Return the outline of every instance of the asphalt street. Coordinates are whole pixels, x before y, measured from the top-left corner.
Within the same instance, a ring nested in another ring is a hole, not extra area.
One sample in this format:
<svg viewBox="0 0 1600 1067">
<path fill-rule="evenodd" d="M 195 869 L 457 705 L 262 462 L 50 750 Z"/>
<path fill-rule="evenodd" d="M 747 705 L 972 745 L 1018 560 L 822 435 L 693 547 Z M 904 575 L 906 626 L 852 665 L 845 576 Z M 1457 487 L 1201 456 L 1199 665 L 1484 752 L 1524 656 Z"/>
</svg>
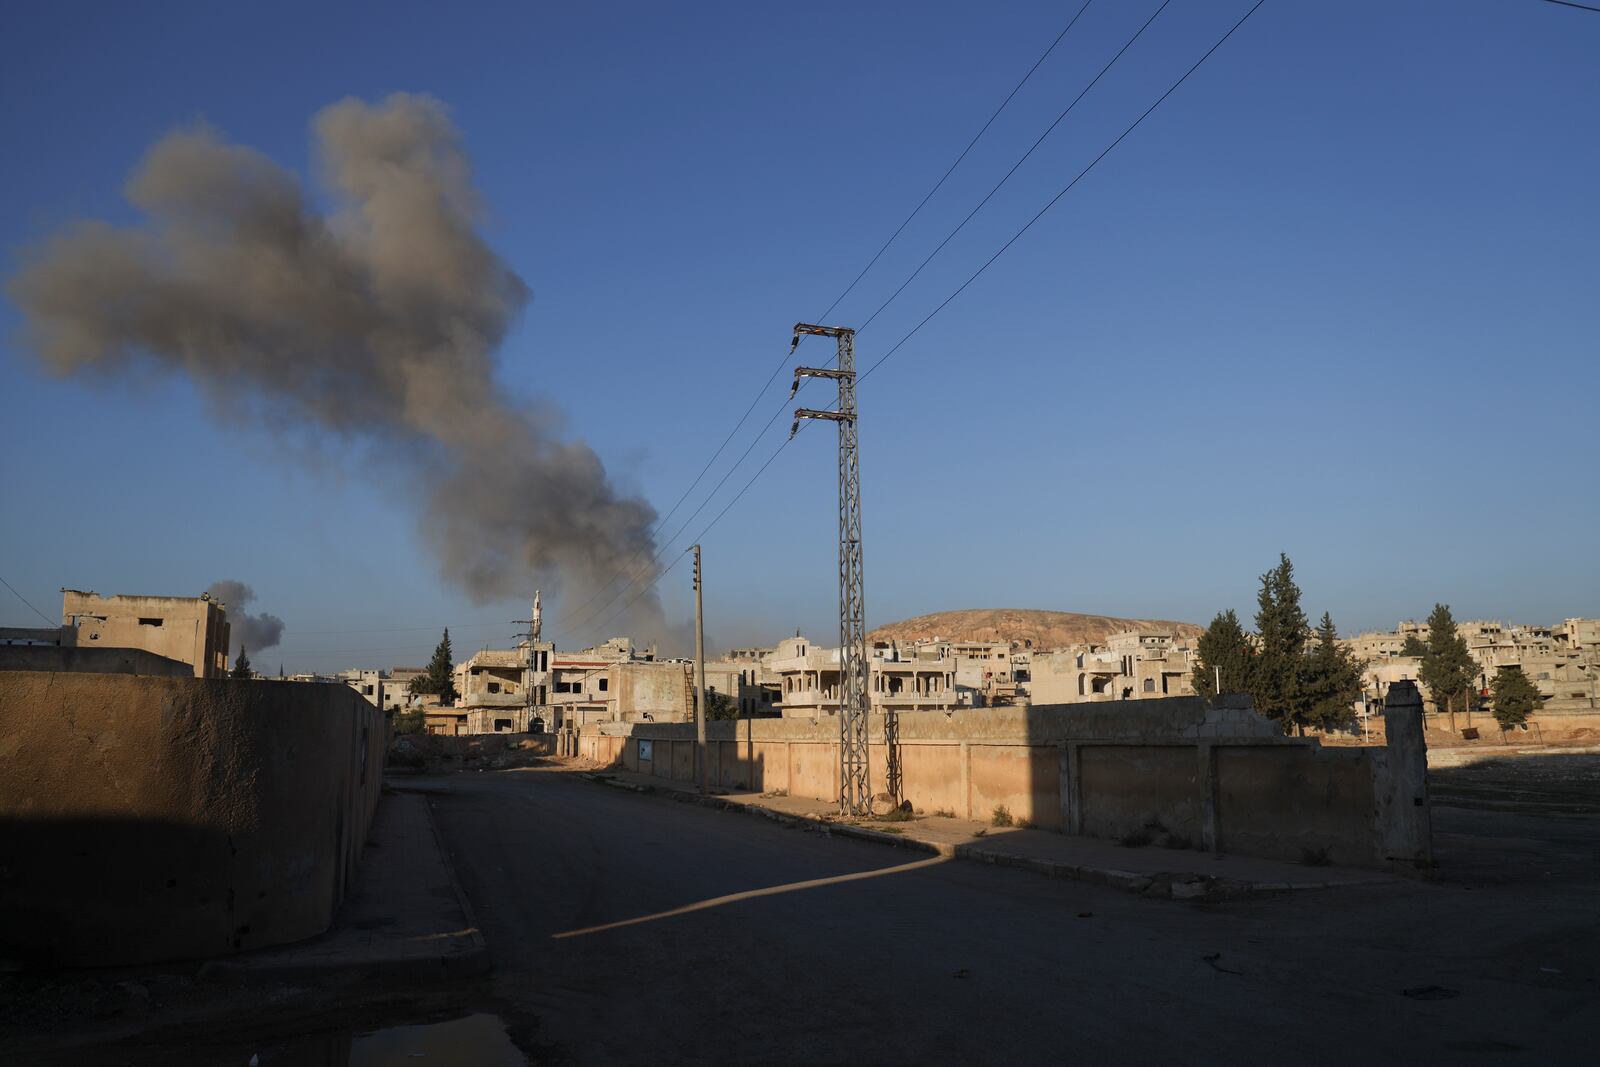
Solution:
<svg viewBox="0 0 1600 1067">
<path fill-rule="evenodd" d="M 906 1063 L 1057 1061 L 1402 1062 L 1492 1054 L 1535 1062 L 1588 1060 L 1600 1010 L 1600 818 L 1438 810 L 1434 823 L 1443 875 L 1437 882 L 1357 887 L 1254 901 L 1197 905 L 1143 899 L 1110 889 L 923 855 L 595 784 L 567 771 L 549 768 L 428 778 L 400 786 L 424 790 L 494 957 L 493 1005 L 539 1057 L 578 1063 Z"/>
</svg>

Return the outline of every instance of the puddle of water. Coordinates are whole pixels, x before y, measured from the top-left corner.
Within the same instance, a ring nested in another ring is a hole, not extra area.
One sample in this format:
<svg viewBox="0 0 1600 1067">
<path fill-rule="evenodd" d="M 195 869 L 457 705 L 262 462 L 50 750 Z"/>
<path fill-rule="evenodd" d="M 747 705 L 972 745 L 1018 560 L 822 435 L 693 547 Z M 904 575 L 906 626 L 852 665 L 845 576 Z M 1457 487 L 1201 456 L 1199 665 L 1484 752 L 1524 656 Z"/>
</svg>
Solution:
<svg viewBox="0 0 1600 1067">
<path fill-rule="evenodd" d="M 442 1023 L 392 1027 L 353 1037 L 350 1048 L 348 1067 L 485 1067 L 525 1067 L 527 1060 L 511 1041 L 502 1022 L 497 1016 L 481 1013 Z"/>
</svg>

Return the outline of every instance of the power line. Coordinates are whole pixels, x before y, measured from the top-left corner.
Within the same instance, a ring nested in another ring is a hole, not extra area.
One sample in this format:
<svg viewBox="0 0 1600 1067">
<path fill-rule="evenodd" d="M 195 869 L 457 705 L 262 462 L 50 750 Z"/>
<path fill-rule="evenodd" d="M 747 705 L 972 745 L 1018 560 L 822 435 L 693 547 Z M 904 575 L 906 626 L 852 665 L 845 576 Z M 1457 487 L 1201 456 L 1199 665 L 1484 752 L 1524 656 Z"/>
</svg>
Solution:
<svg viewBox="0 0 1600 1067">
<path fill-rule="evenodd" d="M 1076 24 L 1093 0 L 1086 0 L 1073 16 L 946 169 L 936 183 L 858 274 L 815 321 L 824 321 L 859 283 L 944 184 L 1000 115 Z M 746 422 L 779 375 L 788 366 L 789 354 L 786 353 L 769 375 L 737 421 L 666 515 L 656 523 L 651 536 L 657 535 L 694 491 Z M 604 583 L 581 604 L 570 610 L 562 607 L 560 625 L 570 626 L 644 555 L 641 548 L 633 556 L 623 570 Z M 637 581 L 637 576 L 599 610 L 603 611 Z M 742 456 L 729 470 L 729 475 L 743 460 Z M 707 497 L 707 503 L 720 487 L 720 483 Z M 665 547 L 650 562 L 658 561 Z M 664 544 L 670 545 L 676 534 Z"/>
<path fill-rule="evenodd" d="M 872 257 L 855 278 L 815 322 L 824 322 L 837 306 L 856 286 L 938 191 L 1008 105 L 1071 30 L 1093 0 L 1086 0 L 1049 46 L 1002 102 L 949 166 L 933 187 Z"/>
<path fill-rule="evenodd" d="M 951 234 L 946 237 L 910 276 L 901 285 L 877 311 L 859 328 L 854 332 L 859 333 L 867 327 L 915 278 L 933 257 L 937 255 L 972 217 L 984 206 L 1049 135 L 1066 117 L 1094 86 L 1138 39 L 1155 19 L 1170 4 L 1172 0 L 1163 0 L 1160 6 L 1141 26 L 1137 32 L 1131 37 L 1113 57 L 1095 76 L 1064 110 L 1060 113 L 1054 121 L 1019 160 L 1015 163 L 1007 173 L 966 217 Z M 930 192 L 889 240 L 867 266 L 823 314 L 817 321 L 824 321 L 837 305 L 850 292 L 898 235 L 944 182 L 976 143 L 983 133 L 1022 87 L 1038 67 L 1053 50 L 1060 41 L 1078 20 L 1088 5 L 1087 1 L 1077 12 L 1046 51 L 1013 90 L 971 141 L 946 171 L 944 175 Z M 778 415 L 782 414 L 784 409 L 780 408 L 762 429 L 756 435 L 739 459 L 728 470 L 723 477 L 702 502 L 700 506 L 658 550 L 652 564 L 658 561 L 664 553 L 693 519 L 715 496 L 722 486 L 732 474 L 744 461 L 776 419 Z M 739 425 L 743 425 L 750 412 L 759 401 L 778 374 L 787 364 L 787 358 L 776 366 L 741 419 Z M 636 578 L 607 603 L 606 608 L 614 603 L 630 588 L 641 580 L 641 576 Z M 659 578 L 651 582 L 624 606 L 624 610 L 639 599 Z M 727 444 L 727 440 L 731 440 L 732 434 L 724 441 L 707 465 L 707 469 Z M 729 502 L 729 506 L 743 495 L 744 489 Z M 608 622 L 618 613 L 613 613 L 603 621 Z M 768 464 L 775 458 L 776 452 L 767 460 Z M 726 513 L 726 506 L 719 516 Z M 862 380 L 867 376 L 863 373 Z M 701 479 L 697 476 L 696 483 Z M 745 488 L 750 487 L 748 482 Z M 876 368 L 877 363 L 872 364 Z M 876 362 L 882 363 L 881 359 Z M 762 470 L 766 467 L 764 463 Z M 704 468 L 701 473 L 704 474 Z"/>
<path fill-rule="evenodd" d="M 1085 167 L 979 268 L 882 356 L 877 359 L 857 381 L 863 381 L 898 350 L 979 277 L 1024 234 L 1170 96 L 1256 12 L 1266 0 L 1257 0 L 1240 19 L 1176 81 L 1108 146 Z"/>
<path fill-rule="evenodd" d="M 728 479 L 743 463 L 777 419 L 788 408 L 786 404 L 776 411 L 762 428 L 753 438 L 745 450 L 698 506 L 669 538 L 665 539 L 650 562 L 651 567 L 658 563 L 666 552 L 688 526 L 712 500 Z M 641 573 L 621 589 L 598 612 L 604 612 L 644 578 Z M 662 572 L 624 606 L 624 611 L 639 599 L 666 572 Z M 619 613 L 613 613 L 596 625 L 592 616 L 586 625 L 592 630 L 599 630 Z M 746 491 L 742 489 L 733 499 L 737 500 Z M 762 470 L 767 467 L 764 463 Z M 750 486 L 747 482 L 745 489 Z M 673 566 L 679 561 L 675 560 Z M 772 461 L 769 457 L 768 464 Z"/>
<path fill-rule="evenodd" d="M 353 628 L 312 630 L 296 628 L 292 630 L 294 636 L 363 633 L 385 633 L 426 632 L 450 628 L 461 630 L 480 628 L 490 628 L 510 625 L 510 622 L 499 621 L 444 625 L 376 628 Z"/>
<path fill-rule="evenodd" d="M 693 542 L 700 542 L 721 520 L 767 470 L 793 439 L 786 437 L 739 490 L 695 537 Z M 615 618 L 623 614 L 685 559 L 689 552 L 685 550 L 663 569 L 627 603 L 600 622 L 601 627 L 608 624 Z M 576 681 L 580 682 L 607 668 L 599 668 L 585 674 Z"/>
<path fill-rule="evenodd" d="M 58 621 L 51 618 L 41 611 L 25 598 L 13 587 L 0 576 L 0 584 L 3 584 L 14 596 L 43 619 L 51 626 L 59 626 Z"/>
<path fill-rule="evenodd" d="M 1543 0 L 1546 2 L 1560 6 L 1564 6 L 1594 13 L 1600 13 L 1600 7 L 1596 7 L 1574 2 L 1571 0 Z"/>
<path fill-rule="evenodd" d="M 744 462 L 761 438 L 771 427 L 783 410 L 781 407 L 757 433 L 747 448 L 728 470 L 700 504 L 669 537 L 663 540 L 655 553 L 649 561 L 646 570 L 628 582 L 603 605 L 588 617 L 588 621 L 592 622 L 594 617 L 608 609 L 634 586 L 657 564 L 687 526 L 710 502 L 732 474 Z M 578 628 L 577 619 L 585 618 L 585 614 L 581 608 L 571 615 L 562 615 L 562 625 Z M 767 385 L 763 386 L 763 392 L 757 394 L 756 401 L 759 401 L 773 378 L 769 377 Z M 593 602 L 596 598 L 592 596 L 585 606 Z M 713 456 L 713 461 L 721 451 L 721 447 Z M 755 403 L 753 402 L 750 409 L 753 410 Z M 709 461 L 705 469 L 710 469 Z M 728 441 L 724 440 L 724 447 Z"/>
<path fill-rule="evenodd" d="M 1164 0 L 1156 10 L 1055 119 L 984 197 L 928 255 L 893 293 L 858 327 L 858 333 L 865 330 L 921 273 L 928 265 L 1009 180 L 1034 152 L 1141 36 L 1172 1 Z"/>
</svg>

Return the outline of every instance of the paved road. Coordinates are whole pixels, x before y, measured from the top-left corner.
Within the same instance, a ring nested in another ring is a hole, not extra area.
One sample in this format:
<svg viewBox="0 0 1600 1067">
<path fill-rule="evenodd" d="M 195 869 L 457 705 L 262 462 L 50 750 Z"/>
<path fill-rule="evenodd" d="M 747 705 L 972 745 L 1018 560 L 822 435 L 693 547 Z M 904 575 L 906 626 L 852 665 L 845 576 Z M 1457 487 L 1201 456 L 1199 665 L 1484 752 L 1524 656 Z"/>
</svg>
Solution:
<svg viewBox="0 0 1600 1067">
<path fill-rule="evenodd" d="M 494 956 L 496 1005 L 525 1041 L 535 1025 L 542 1054 L 581 1063 L 844 1063 L 1098 1061 L 1253 1062 L 1280 1056 L 1299 1062 L 1392 1062 L 1500 1052 L 1535 1063 L 1587 1059 L 1600 1014 L 1600 819 L 1439 811 L 1435 823 L 1448 878 L 1440 883 L 1356 888 L 1268 900 L 1199 906 L 1146 900 L 1106 889 L 954 861 L 920 864 L 922 855 L 597 785 L 557 769 L 460 775 L 421 781 Z M 759 888 L 780 891 L 689 908 Z"/>
</svg>

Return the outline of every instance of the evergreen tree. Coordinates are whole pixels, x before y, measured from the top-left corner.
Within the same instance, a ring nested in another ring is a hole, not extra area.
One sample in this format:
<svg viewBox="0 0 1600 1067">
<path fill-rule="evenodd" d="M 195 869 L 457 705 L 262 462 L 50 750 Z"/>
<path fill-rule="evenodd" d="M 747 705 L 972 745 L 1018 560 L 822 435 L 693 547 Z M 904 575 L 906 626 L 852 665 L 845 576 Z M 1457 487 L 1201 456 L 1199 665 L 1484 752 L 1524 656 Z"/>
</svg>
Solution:
<svg viewBox="0 0 1600 1067">
<path fill-rule="evenodd" d="M 1526 721 L 1529 714 L 1541 707 L 1544 699 L 1536 687 L 1519 666 L 1501 666 L 1492 680 L 1490 690 L 1494 716 L 1502 727 L 1509 727 Z"/>
<path fill-rule="evenodd" d="M 252 677 L 252 669 L 246 653 L 246 649 L 241 645 L 240 651 L 230 675 L 234 679 L 247 680 Z"/>
<path fill-rule="evenodd" d="M 740 712 L 736 701 L 730 696 L 709 688 L 706 693 L 707 715 L 707 721 L 719 721 L 736 720 L 740 718 Z"/>
<path fill-rule="evenodd" d="M 409 683 L 408 690 L 412 695 L 437 695 L 444 706 L 453 706 L 460 695 L 454 685 L 453 655 L 447 627 L 427 666 L 425 673 L 416 677 Z"/>
<path fill-rule="evenodd" d="M 1198 642 L 1198 657 L 1192 678 L 1193 687 L 1198 694 L 1208 697 L 1216 696 L 1219 673 L 1222 693 L 1248 692 L 1250 672 L 1254 656 L 1254 649 L 1235 612 L 1229 609 L 1216 615 Z"/>
<path fill-rule="evenodd" d="M 1354 704 L 1360 697 L 1364 664 L 1348 649 L 1338 643 L 1337 632 L 1330 615 L 1325 612 L 1317 629 L 1314 643 L 1305 658 L 1302 687 L 1307 702 L 1305 713 L 1308 722 L 1326 729 L 1347 725 L 1355 720 Z"/>
<path fill-rule="evenodd" d="M 1258 651 L 1249 674 L 1249 689 L 1257 712 L 1284 723 L 1304 723 L 1308 717 L 1309 706 L 1301 683 L 1310 628 L 1300 604 L 1300 590 L 1294 581 L 1293 566 L 1286 554 L 1280 553 L 1280 564 L 1260 577 L 1256 623 Z"/>
<path fill-rule="evenodd" d="M 1419 639 L 1414 632 L 1406 636 L 1401 652 L 1402 656 L 1421 659 L 1427 655 L 1427 645 Z"/>
<path fill-rule="evenodd" d="M 1448 605 L 1436 604 L 1428 620 L 1430 630 L 1426 652 L 1419 670 L 1419 679 L 1429 687 L 1436 706 L 1452 715 L 1452 730 L 1456 703 L 1466 710 L 1478 669 L 1464 639 L 1460 637 Z"/>
</svg>

